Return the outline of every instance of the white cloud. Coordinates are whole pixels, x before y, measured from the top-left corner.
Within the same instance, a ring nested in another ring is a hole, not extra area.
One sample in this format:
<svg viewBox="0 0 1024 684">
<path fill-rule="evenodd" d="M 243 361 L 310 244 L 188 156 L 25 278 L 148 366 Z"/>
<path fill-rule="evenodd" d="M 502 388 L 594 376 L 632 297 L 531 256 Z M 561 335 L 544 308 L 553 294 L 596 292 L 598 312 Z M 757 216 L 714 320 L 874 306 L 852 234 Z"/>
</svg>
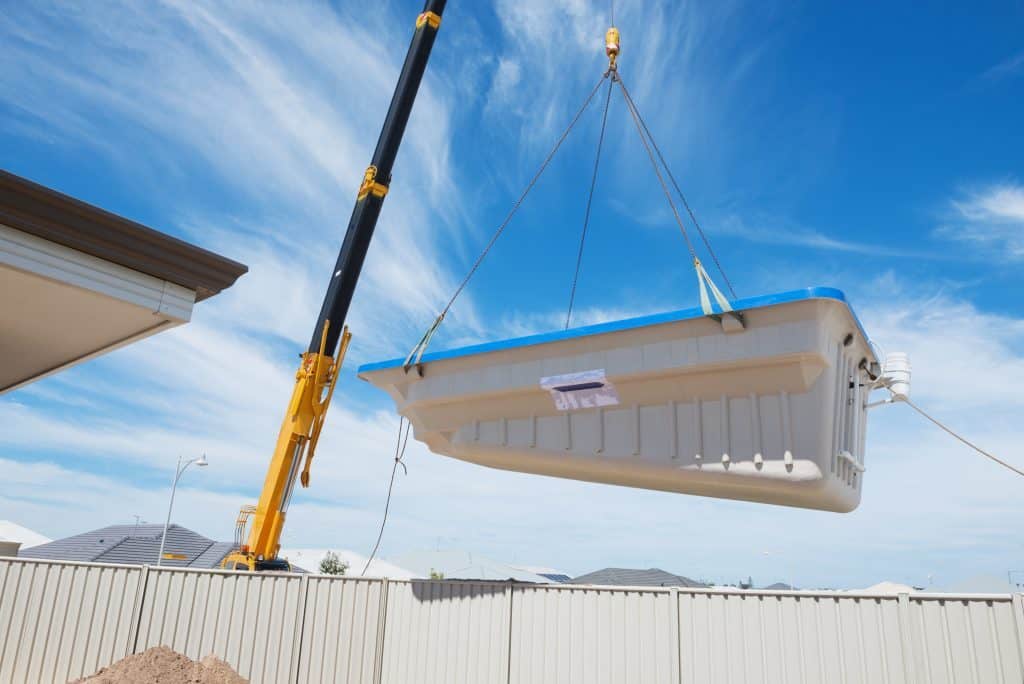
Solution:
<svg viewBox="0 0 1024 684">
<path fill-rule="evenodd" d="M 1024 187 L 1013 184 L 997 184 L 980 191 L 970 193 L 967 199 L 953 202 L 953 205 L 965 219 L 990 223 L 1019 223 L 1024 222 Z"/>
<path fill-rule="evenodd" d="M 1004 78 L 1011 77 L 1024 72 L 1024 50 L 1011 56 L 988 69 L 983 75 L 983 78 L 993 81 L 1000 80 Z"/>
<path fill-rule="evenodd" d="M 994 184 L 967 192 L 963 197 L 950 202 L 952 218 L 936 232 L 939 236 L 972 244 L 984 250 L 986 254 L 1002 260 L 1024 260 L 1024 186 L 1011 182 Z"/>
<path fill-rule="evenodd" d="M 510 108 L 517 110 L 527 105 L 527 98 L 517 97 L 516 88 L 520 85 L 521 75 L 521 68 L 519 62 L 511 58 L 501 57 L 498 61 L 498 65 L 493 79 L 488 97 L 487 108 L 493 112 L 507 112 Z"/>
<path fill-rule="evenodd" d="M 789 222 L 775 218 L 762 217 L 754 220 L 760 223 L 760 227 L 752 227 L 747 220 L 735 213 L 724 217 L 715 223 L 714 234 L 741 238 L 755 243 L 779 245 L 788 245 L 820 250 L 879 256 L 906 256 L 925 257 L 930 255 L 920 252 L 892 248 L 883 244 L 840 239 L 820 231 L 793 225 Z"/>
</svg>

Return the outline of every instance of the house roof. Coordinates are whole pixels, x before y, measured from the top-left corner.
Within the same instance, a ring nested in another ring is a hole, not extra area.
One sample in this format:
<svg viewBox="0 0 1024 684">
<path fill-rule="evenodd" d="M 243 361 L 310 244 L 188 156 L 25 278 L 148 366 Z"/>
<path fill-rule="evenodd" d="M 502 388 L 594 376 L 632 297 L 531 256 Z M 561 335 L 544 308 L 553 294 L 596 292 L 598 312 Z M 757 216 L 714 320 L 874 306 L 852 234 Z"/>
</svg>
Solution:
<svg viewBox="0 0 1024 684">
<path fill-rule="evenodd" d="M 137 565 L 156 565 L 164 526 L 155 524 L 128 525 L 113 525 L 19 551 L 19 556 L 46 559 Z M 171 524 L 168 529 L 164 552 L 183 555 L 184 559 L 163 560 L 160 564 L 171 567 L 216 568 L 233 547 L 232 542 L 216 542 L 186 528 Z"/>
<path fill-rule="evenodd" d="M 600 570 L 576 577 L 571 581 L 575 584 L 585 584 L 614 586 L 701 587 L 706 586 L 702 583 L 684 576 L 673 574 L 657 568 L 645 569 L 610 568 Z"/>
<path fill-rule="evenodd" d="M 23 549 L 47 543 L 51 541 L 51 539 L 34 531 L 6 520 L 0 520 L 0 541 L 16 542 L 20 543 Z"/>
<path fill-rule="evenodd" d="M 535 573 L 525 571 L 517 567 L 464 550 L 438 550 L 409 553 L 391 559 L 392 563 L 416 573 L 416 577 L 429 578 L 432 571 L 439 573 L 446 579 L 516 581 L 543 584 L 550 583 L 550 580 Z"/>
<path fill-rule="evenodd" d="M 244 265 L 5 171 L 0 170 L 0 223 L 13 228 L 109 262 L 179 285 L 195 292 L 196 302 L 210 297 L 229 287 L 249 269 Z"/>
<path fill-rule="evenodd" d="M 350 576 L 402 580 L 411 579 L 417 577 L 416 573 L 380 558 L 373 558 L 367 567 L 367 557 L 357 552 L 346 549 L 310 548 L 289 548 L 280 550 L 279 557 L 287 559 L 293 566 L 294 570 L 301 571 L 300 564 L 303 568 L 308 568 L 310 573 L 318 573 L 321 562 L 329 551 L 335 553 L 340 561 L 348 565 L 345 575 Z M 363 568 L 367 570 L 364 576 Z"/>
</svg>

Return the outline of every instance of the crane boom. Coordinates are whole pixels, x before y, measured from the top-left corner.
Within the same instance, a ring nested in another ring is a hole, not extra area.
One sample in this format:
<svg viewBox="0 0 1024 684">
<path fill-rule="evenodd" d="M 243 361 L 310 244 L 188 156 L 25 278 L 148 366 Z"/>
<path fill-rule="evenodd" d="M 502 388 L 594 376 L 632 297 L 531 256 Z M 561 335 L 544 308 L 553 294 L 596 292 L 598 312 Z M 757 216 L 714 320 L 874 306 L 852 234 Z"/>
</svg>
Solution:
<svg viewBox="0 0 1024 684">
<path fill-rule="evenodd" d="M 371 162 L 364 175 L 335 267 L 307 351 L 303 354 L 293 391 L 257 505 L 243 507 L 236 522 L 236 549 L 222 561 L 223 568 L 243 570 L 289 570 L 290 566 L 286 560 L 278 558 L 281 534 L 296 479 L 308 487 L 310 466 L 350 337 L 345 321 L 355 289 L 391 179 L 391 172 L 440 24 L 446 0 L 428 0 L 416 20 L 416 27 Z M 251 518 L 251 529 L 245 534 Z"/>
</svg>

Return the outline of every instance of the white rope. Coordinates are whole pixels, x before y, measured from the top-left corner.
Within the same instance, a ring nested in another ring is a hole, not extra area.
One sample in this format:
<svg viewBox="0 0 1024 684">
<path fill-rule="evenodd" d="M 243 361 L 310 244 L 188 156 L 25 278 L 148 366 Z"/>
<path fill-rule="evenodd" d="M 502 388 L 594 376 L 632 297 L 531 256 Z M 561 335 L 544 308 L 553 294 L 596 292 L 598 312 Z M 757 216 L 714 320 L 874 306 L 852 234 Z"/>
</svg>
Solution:
<svg viewBox="0 0 1024 684">
<path fill-rule="evenodd" d="M 407 475 L 407 469 L 403 459 L 408 439 L 411 422 L 406 422 L 404 437 L 402 432 L 405 416 L 400 416 L 393 469 L 391 476 L 382 520 L 377 540 L 359 577 L 364 577 L 379 549 L 388 517 L 389 509 L 398 466 L 401 465 L 405 474 Z"/>
<path fill-rule="evenodd" d="M 928 420 L 950 435 L 977 452 L 1021 476 L 1024 476 L 1024 471 L 1002 460 L 974 444 L 928 414 L 909 399 L 910 398 L 902 397 L 896 401 L 902 401 Z"/>
</svg>

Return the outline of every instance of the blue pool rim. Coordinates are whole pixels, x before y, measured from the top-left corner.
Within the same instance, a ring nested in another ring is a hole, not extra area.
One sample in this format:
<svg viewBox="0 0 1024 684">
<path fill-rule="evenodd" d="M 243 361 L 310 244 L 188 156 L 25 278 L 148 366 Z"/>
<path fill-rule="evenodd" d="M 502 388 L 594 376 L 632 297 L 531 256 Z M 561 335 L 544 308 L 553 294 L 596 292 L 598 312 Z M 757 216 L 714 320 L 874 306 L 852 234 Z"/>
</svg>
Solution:
<svg viewBox="0 0 1024 684">
<path fill-rule="evenodd" d="M 537 334 L 428 353 L 422 357 L 421 364 L 444 360 L 595 335 L 700 318 L 706 316 L 699 306 L 685 309 L 596 324 L 563 330 Z M 731 303 L 735 311 L 740 312 L 782 304 L 815 299 L 828 299 L 844 303 L 865 340 L 870 344 L 870 340 L 843 292 L 839 289 L 828 287 L 811 287 L 802 289 L 735 300 Z M 403 366 L 405 357 L 364 364 L 358 368 L 357 375 Z"/>
</svg>

